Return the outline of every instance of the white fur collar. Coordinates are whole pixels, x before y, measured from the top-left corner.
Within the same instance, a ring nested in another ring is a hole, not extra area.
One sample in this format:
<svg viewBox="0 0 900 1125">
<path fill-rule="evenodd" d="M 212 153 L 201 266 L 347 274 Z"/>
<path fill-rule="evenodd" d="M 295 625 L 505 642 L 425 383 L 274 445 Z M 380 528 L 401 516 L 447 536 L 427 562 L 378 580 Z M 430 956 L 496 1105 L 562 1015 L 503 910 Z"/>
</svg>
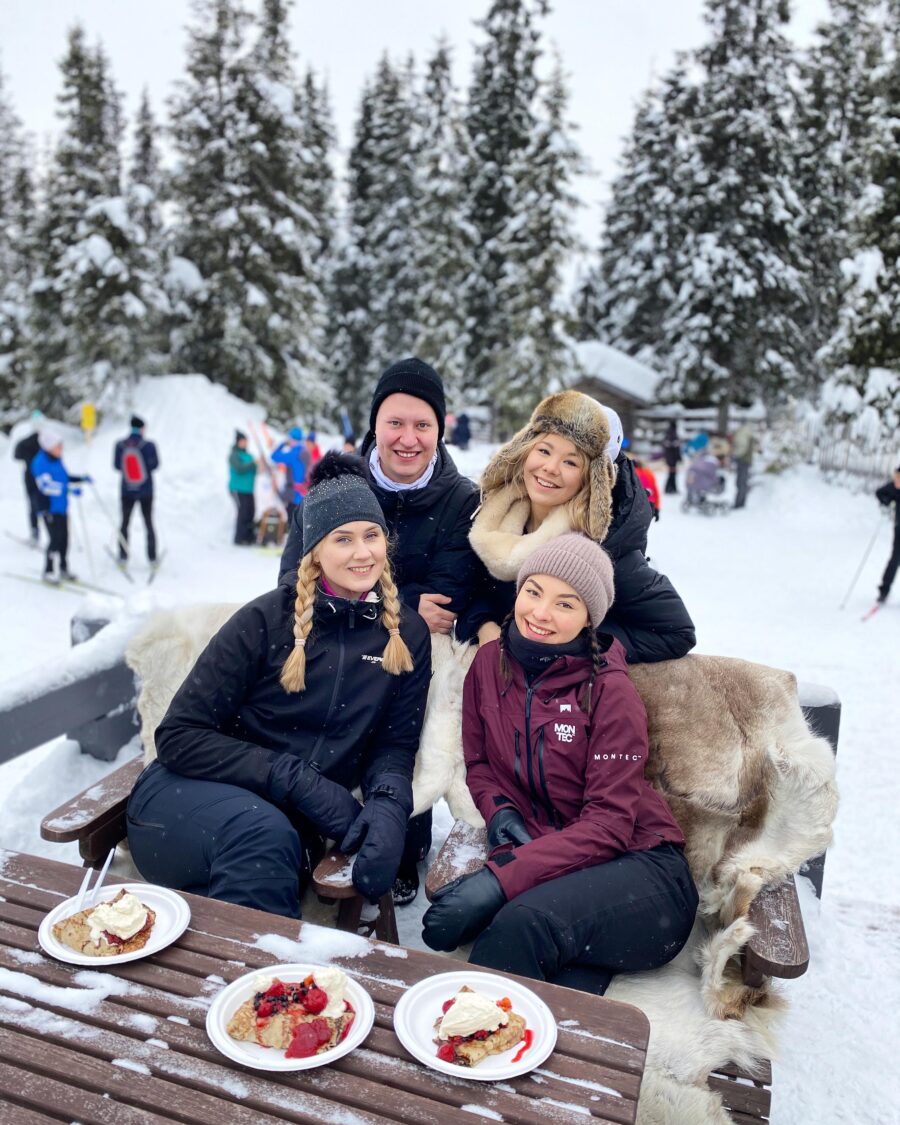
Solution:
<svg viewBox="0 0 900 1125">
<path fill-rule="evenodd" d="M 532 551 L 572 529 L 565 505 L 553 509 L 536 531 L 527 534 L 524 530 L 530 513 L 530 501 L 528 497 L 516 497 L 510 489 L 504 488 L 497 491 L 483 502 L 474 519 L 469 537 L 471 545 L 494 578 L 504 581 L 515 580 L 520 567 Z"/>
</svg>

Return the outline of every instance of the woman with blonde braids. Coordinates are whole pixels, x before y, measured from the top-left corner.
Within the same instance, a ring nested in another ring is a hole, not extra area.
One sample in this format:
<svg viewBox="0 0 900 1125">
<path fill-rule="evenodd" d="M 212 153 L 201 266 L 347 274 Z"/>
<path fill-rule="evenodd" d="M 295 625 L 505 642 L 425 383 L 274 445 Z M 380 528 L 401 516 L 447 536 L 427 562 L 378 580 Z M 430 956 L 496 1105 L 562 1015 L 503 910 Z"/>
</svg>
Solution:
<svg viewBox="0 0 900 1125">
<path fill-rule="evenodd" d="M 473 602 L 457 621 L 457 635 L 485 643 L 499 637 L 500 625 L 512 608 L 515 598 L 515 578 L 521 563 L 533 550 L 568 532 L 579 532 L 602 546 L 614 564 L 616 598 L 601 626 L 622 643 L 628 662 L 652 662 L 684 656 L 695 644 L 695 629 L 683 603 L 668 578 L 651 568 L 646 559 L 647 533 L 654 512 L 630 461 L 622 454 L 623 430 L 618 414 L 581 392 L 565 391 L 544 398 L 535 409 L 527 426 L 496 452 L 481 477 L 482 503 L 475 516 L 470 533 L 470 543 L 486 569 Z"/>
<path fill-rule="evenodd" d="M 140 776 L 128 804 L 128 838 L 140 874 L 150 881 L 297 918 L 302 885 L 327 838 L 356 855 L 353 884 L 372 902 L 392 888 L 413 802 L 411 780 L 431 672 L 429 630 L 419 615 L 401 604 L 388 562 L 386 527 L 382 510 L 364 478 L 365 465 L 356 458 L 330 453 L 316 466 L 303 508 L 304 551 L 297 573 L 286 574 L 276 590 L 245 605 L 215 635 L 176 694 L 156 734 L 157 759 Z M 364 805 L 352 794 L 361 785 Z"/>
</svg>

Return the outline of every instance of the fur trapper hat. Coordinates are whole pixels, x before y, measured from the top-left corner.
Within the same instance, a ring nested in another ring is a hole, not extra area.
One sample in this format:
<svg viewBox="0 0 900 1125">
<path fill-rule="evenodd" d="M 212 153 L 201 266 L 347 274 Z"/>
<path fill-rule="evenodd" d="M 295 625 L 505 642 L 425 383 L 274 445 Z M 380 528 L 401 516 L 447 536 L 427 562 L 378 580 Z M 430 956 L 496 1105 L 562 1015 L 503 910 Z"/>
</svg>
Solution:
<svg viewBox="0 0 900 1125">
<path fill-rule="evenodd" d="M 608 530 L 612 513 L 611 493 L 615 478 L 615 465 L 608 454 L 611 438 L 609 418 L 604 407 L 594 399 L 580 392 L 568 390 L 547 397 L 537 405 L 527 425 L 494 455 L 482 475 L 481 484 L 484 495 L 509 485 L 516 489 L 518 496 L 525 496 L 524 482 L 521 477 L 521 464 L 526 448 L 541 434 L 556 434 L 573 442 L 588 460 L 587 485 L 589 491 L 586 532 L 595 542 L 602 542 Z"/>
</svg>

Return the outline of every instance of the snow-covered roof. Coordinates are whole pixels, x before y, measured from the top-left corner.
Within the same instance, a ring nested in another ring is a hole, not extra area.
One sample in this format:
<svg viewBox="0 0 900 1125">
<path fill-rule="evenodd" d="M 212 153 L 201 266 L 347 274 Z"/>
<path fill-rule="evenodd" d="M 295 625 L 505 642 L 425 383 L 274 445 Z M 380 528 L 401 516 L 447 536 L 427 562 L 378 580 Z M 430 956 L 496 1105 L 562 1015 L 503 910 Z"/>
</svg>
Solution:
<svg viewBox="0 0 900 1125">
<path fill-rule="evenodd" d="M 640 404 L 648 404 L 654 401 L 656 388 L 661 376 L 652 369 L 617 349 L 598 341 L 584 341 L 576 344 L 575 349 L 578 361 L 585 375 L 599 382 L 609 389 Z"/>
</svg>

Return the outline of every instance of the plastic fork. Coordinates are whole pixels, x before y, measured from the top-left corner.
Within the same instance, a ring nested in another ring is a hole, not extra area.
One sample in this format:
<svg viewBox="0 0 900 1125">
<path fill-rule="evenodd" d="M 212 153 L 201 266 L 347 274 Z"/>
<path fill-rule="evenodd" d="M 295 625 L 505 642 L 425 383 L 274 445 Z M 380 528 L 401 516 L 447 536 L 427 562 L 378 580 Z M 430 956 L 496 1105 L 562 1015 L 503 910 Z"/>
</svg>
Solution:
<svg viewBox="0 0 900 1125">
<path fill-rule="evenodd" d="M 102 886 L 116 850 L 116 845 L 110 851 L 99 873 L 97 881 L 88 893 L 89 884 L 94 868 L 88 868 L 78 893 L 75 905 L 75 914 L 85 907 L 90 908 L 95 905 L 98 893 Z"/>
</svg>

